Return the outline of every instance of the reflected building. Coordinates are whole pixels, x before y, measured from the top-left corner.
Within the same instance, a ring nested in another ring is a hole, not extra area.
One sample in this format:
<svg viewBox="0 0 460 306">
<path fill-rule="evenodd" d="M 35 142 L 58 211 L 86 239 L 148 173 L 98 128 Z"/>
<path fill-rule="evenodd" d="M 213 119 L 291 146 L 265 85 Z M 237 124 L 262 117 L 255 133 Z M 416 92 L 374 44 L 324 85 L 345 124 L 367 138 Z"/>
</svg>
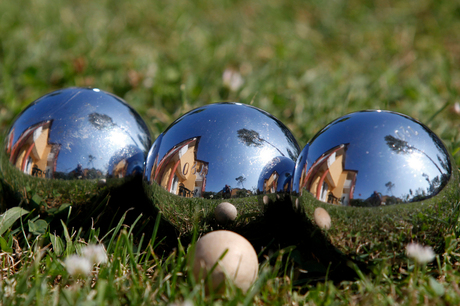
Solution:
<svg viewBox="0 0 460 306">
<path fill-rule="evenodd" d="M 112 175 L 115 177 L 121 178 L 125 176 L 127 172 L 127 167 L 128 163 L 127 163 L 126 159 L 122 159 L 121 161 L 116 164 L 113 170 Z"/>
<path fill-rule="evenodd" d="M 268 179 L 265 179 L 263 185 L 263 192 L 264 194 L 269 193 L 275 193 L 277 189 L 278 184 L 279 174 L 276 172 L 278 171 L 273 171 Z"/>
<path fill-rule="evenodd" d="M 83 170 L 83 176 L 84 178 L 93 179 L 103 178 L 104 176 L 104 175 L 100 170 L 96 170 L 95 168 L 88 169 L 90 168 L 86 168 L 84 169 Z"/>
<path fill-rule="evenodd" d="M 277 156 L 272 159 L 266 164 L 261 172 L 258 182 L 258 188 L 257 192 L 260 194 L 283 193 L 289 192 L 291 187 L 291 182 L 293 171 L 294 173 L 295 163 L 291 159 L 283 156 Z"/>
<path fill-rule="evenodd" d="M 6 151 L 10 156 L 10 162 L 20 171 L 33 176 L 47 178 L 53 178 L 56 170 L 56 165 L 61 145 L 52 143 L 49 142 L 51 128 L 53 120 L 49 120 L 47 121 L 43 121 L 29 127 L 21 134 L 13 145 L 15 134 L 15 128 L 13 128 L 7 136 Z"/>
<path fill-rule="evenodd" d="M 206 178 L 208 171 L 209 163 L 197 159 L 197 153 L 200 140 L 200 136 L 185 140 L 180 143 L 167 152 L 159 162 L 157 167 L 153 167 L 151 175 L 158 184 L 171 193 L 185 197 L 202 197 L 206 187 Z"/>
<path fill-rule="evenodd" d="M 113 156 L 110 159 L 108 165 L 108 177 L 121 178 L 130 175 L 138 175 L 142 173 L 144 161 L 143 156 L 144 158 L 143 152 L 136 147 L 137 146 L 129 145 L 115 152 Z"/>
<path fill-rule="evenodd" d="M 54 174 L 54 178 L 59 179 L 67 180 L 80 179 L 78 180 L 85 179 L 93 179 L 106 178 L 105 174 L 101 171 L 94 168 L 83 168 L 82 164 L 80 162 L 76 167 L 67 173 L 65 172 L 55 172 Z"/>
<path fill-rule="evenodd" d="M 300 186 L 311 192 L 317 199 L 328 203 L 348 206 L 353 197 L 354 190 L 356 183 L 358 171 L 355 170 L 345 169 L 345 164 L 347 148 L 348 144 L 342 144 L 331 149 L 323 154 L 311 165 L 310 170 L 306 173 L 307 164 L 303 167 Z"/>
<path fill-rule="evenodd" d="M 231 190 L 230 197 L 233 198 L 238 198 L 250 196 L 252 195 L 252 192 L 249 190 L 242 188 L 234 188 Z"/>
<path fill-rule="evenodd" d="M 263 193 L 266 194 L 274 193 L 279 192 L 289 192 L 290 188 L 290 180 L 291 176 L 285 176 L 289 179 L 284 179 L 284 183 L 282 180 L 281 182 L 281 177 L 279 173 L 275 170 L 271 174 L 268 179 L 264 179 L 263 186 Z"/>
</svg>

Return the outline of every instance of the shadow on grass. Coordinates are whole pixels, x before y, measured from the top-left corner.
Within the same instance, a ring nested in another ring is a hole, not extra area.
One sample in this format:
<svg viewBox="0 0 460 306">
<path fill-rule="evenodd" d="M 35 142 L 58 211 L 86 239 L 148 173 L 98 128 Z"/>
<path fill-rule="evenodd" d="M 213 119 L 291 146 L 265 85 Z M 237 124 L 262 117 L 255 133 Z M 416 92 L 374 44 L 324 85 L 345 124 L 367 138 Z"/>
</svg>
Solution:
<svg viewBox="0 0 460 306">
<path fill-rule="evenodd" d="M 214 217 L 213 210 L 222 200 L 207 201 L 207 208 L 199 207 L 199 213 L 194 220 L 188 220 L 184 232 L 177 225 L 183 223 L 172 224 L 163 212 L 156 236 L 159 242 L 154 249 L 156 254 L 169 254 L 178 247 L 178 243 L 184 246 L 194 243 L 195 238 L 213 230 L 226 229 L 240 234 L 249 240 L 259 254 L 259 262 L 263 262 L 282 249 L 288 249 L 283 258 L 283 264 L 294 269 L 294 284 L 300 286 L 304 284 L 328 279 L 339 282 L 356 278 L 356 273 L 349 265 L 350 259 L 339 252 L 314 226 L 306 216 L 295 211 L 289 197 L 278 197 L 273 196 L 267 205 L 263 205 L 256 199 L 232 199 L 239 208 L 240 216 L 234 223 L 223 225 L 219 224 Z M 123 219 L 123 226 L 132 229 L 134 241 L 140 243 L 142 234 L 150 238 L 155 230 L 155 220 L 160 211 L 145 194 L 140 176 L 116 186 L 107 185 L 78 195 L 80 200 L 85 194 L 89 197 L 72 206 L 71 212 L 64 210 L 59 213 L 50 213 L 74 195 L 70 194 L 60 197 L 45 195 L 53 190 L 44 190 L 37 186 L 26 189 L 25 194 L 13 189 L 5 180 L 1 180 L 4 203 L 20 203 L 27 210 L 33 211 L 33 215 L 45 220 L 49 223 L 49 232 L 63 236 L 61 219 L 69 229 L 82 229 L 81 237 L 85 238 L 85 234 L 92 228 L 99 229 L 99 237 L 102 237 L 117 225 Z M 179 206 L 163 198 L 163 207 L 167 206 L 180 219 L 182 215 Z M 85 190 L 94 187 L 72 184 L 71 188 Z M 147 247 L 150 239 L 145 239 L 141 248 Z M 362 271 L 366 271 L 366 266 L 357 263 Z M 197 232 L 195 237 L 193 228 Z M 43 195 L 37 198 L 37 194 Z M 198 208 L 192 207 L 194 211 Z"/>
</svg>

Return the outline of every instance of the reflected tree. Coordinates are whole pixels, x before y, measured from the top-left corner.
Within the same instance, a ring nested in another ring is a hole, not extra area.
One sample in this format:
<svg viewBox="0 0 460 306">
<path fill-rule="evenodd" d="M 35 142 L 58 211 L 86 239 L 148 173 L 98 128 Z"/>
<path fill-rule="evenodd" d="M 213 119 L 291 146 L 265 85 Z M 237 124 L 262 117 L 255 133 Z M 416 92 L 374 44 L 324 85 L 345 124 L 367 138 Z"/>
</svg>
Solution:
<svg viewBox="0 0 460 306">
<path fill-rule="evenodd" d="M 415 202 L 423 200 L 429 197 L 429 196 L 424 189 L 420 188 L 418 188 L 415 192 L 415 194 L 412 199 L 408 199 L 408 201 L 413 202 Z"/>
<path fill-rule="evenodd" d="M 422 175 L 426 180 L 428 182 L 429 186 L 427 189 L 428 194 L 432 195 L 436 194 L 444 187 L 446 183 L 438 176 L 435 176 L 431 181 L 428 174 L 424 173 Z"/>
<path fill-rule="evenodd" d="M 439 176 L 435 176 L 431 181 L 427 173 L 423 173 L 422 176 L 426 178 L 424 179 L 428 182 L 429 186 L 426 190 L 418 189 L 414 193 L 410 189 L 410 195 L 406 195 L 406 201 L 412 201 L 410 202 L 418 201 L 425 198 L 433 196 L 439 192 L 447 183 L 449 179 L 450 175 L 449 166 L 448 162 L 444 162 L 437 154 L 437 158 L 445 172 L 443 172 L 436 162 L 422 150 L 408 144 L 408 142 L 397 138 L 391 135 L 384 136 L 384 138 L 389 148 L 398 154 L 411 154 L 416 151 L 422 154 L 428 158 L 433 164 L 437 168 L 441 175 Z"/>
<path fill-rule="evenodd" d="M 387 187 L 388 192 L 392 194 L 393 196 L 392 189 L 394 188 L 395 184 L 390 181 L 386 183 L 385 186 L 386 187 Z"/>
<path fill-rule="evenodd" d="M 238 137 L 242 142 L 248 146 L 261 147 L 263 146 L 263 139 L 261 138 L 259 133 L 253 130 L 249 130 L 244 128 L 242 129 L 237 130 Z"/>
<path fill-rule="evenodd" d="M 117 127 L 129 136 L 133 142 L 133 143 L 137 144 L 137 142 L 126 129 L 119 125 L 113 122 L 112 118 L 109 116 L 105 114 L 95 113 L 90 113 L 88 116 L 88 120 L 96 129 L 101 130 L 109 130 L 113 129 Z"/>
<path fill-rule="evenodd" d="M 241 176 L 238 177 L 234 179 L 239 183 L 236 184 L 240 184 L 244 190 L 244 186 L 243 183 L 246 179 L 245 177 Z"/>
<path fill-rule="evenodd" d="M 437 154 L 437 157 L 440 162 L 442 168 L 446 170 L 449 174 L 452 172 L 452 168 L 449 159 L 448 155 L 449 155 L 444 146 L 440 138 L 426 127 L 422 125 L 422 128 L 426 131 L 428 135 L 432 140 L 438 150 L 441 154 L 441 156 Z"/>
<path fill-rule="evenodd" d="M 407 141 L 402 140 L 391 135 L 388 135 L 384 137 L 384 138 L 386 142 L 390 149 L 398 154 L 412 154 L 414 150 L 425 155 L 430 161 L 434 164 L 441 174 L 443 174 L 442 170 L 439 167 L 435 161 L 423 151 L 413 146 L 409 145 Z"/>
<path fill-rule="evenodd" d="M 263 147 L 264 143 L 269 145 L 275 149 L 283 156 L 285 156 L 279 149 L 272 144 L 266 140 L 262 138 L 258 132 L 254 130 L 249 130 L 245 128 L 237 130 L 238 137 L 244 144 L 248 146 L 259 147 Z"/>
<path fill-rule="evenodd" d="M 93 160 L 96 158 L 94 156 L 90 154 L 89 156 L 88 154 L 88 168 L 92 163 L 92 165 L 94 169 L 94 164 Z"/>
<path fill-rule="evenodd" d="M 426 178 L 424 179 L 429 183 L 427 184 L 431 184 L 430 179 L 428 174 L 424 173 L 421 175 Z"/>
<path fill-rule="evenodd" d="M 437 155 L 437 158 L 441 166 L 445 171 L 449 173 L 451 172 L 451 168 L 450 164 L 448 160 L 444 160 L 440 157 L 442 156 Z"/>
<path fill-rule="evenodd" d="M 101 130 L 108 130 L 114 128 L 116 125 L 113 121 L 111 117 L 105 114 L 95 113 L 90 113 L 88 116 L 88 120 L 96 129 Z"/>
</svg>

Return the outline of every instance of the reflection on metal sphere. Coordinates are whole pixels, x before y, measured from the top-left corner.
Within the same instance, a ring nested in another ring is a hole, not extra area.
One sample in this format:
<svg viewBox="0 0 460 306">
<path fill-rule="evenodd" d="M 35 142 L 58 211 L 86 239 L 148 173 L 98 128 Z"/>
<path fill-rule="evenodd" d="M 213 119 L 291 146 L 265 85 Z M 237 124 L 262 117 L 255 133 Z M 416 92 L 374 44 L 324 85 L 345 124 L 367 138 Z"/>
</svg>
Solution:
<svg viewBox="0 0 460 306">
<path fill-rule="evenodd" d="M 295 200 L 300 198 L 304 212 L 312 221 L 315 207 L 323 207 L 331 216 L 331 229 L 326 232 L 332 243 L 346 253 L 359 253 L 369 251 L 377 253 L 391 254 L 394 250 L 401 248 L 401 243 L 390 239 L 395 233 L 400 239 L 404 238 L 408 241 L 424 237 L 434 244 L 437 239 L 435 232 L 442 233 L 453 226 L 452 204 L 448 195 L 456 192 L 457 172 L 448 152 L 440 139 L 423 124 L 405 115 L 387 111 L 363 111 L 350 114 L 337 119 L 318 132 L 305 147 L 297 160 L 293 183 L 292 194 Z"/>
<path fill-rule="evenodd" d="M 283 156 L 274 157 L 270 162 L 265 165 L 260 174 L 258 182 L 258 190 L 264 193 L 289 193 L 291 189 L 291 185 L 293 170 L 295 166 L 293 161 L 289 158 Z"/>
<path fill-rule="evenodd" d="M 27 186 L 32 188 L 33 192 L 45 193 L 46 198 L 50 198 L 47 193 L 58 192 L 68 196 L 65 200 L 75 204 L 88 199 L 97 191 L 97 181 L 106 180 L 108 186 L 120 185 L 127 179 L 143 174 L 145 158 L 151 143 L 150 135 L 144 122 L 135 110 L 118 97 L 98 89 L 78 88 L 69 88 L 50 93 L 34 101 L 19 115 L 7 133 L 1 153 L 2 176 L 0 177 L 3 187 L 13 192 L 21 191 Z M 76 190 L 80 187 L 84 189 L 85 196 L 70 192 L 70 188 Z M 7 206 L 16 205 L 9 202 Z"/>
<path fill-rule="evenodd" d="M 232 198 L 232 202 L 242 214 L 259 212 L 258 195 L 282 193 L 289 196 L 291 177 L 300 148 L 288 128 L 276 118 L 264 111 L 251 106 L 235 103 L 217 103 L 195 109 L 179 118 L 162 134 L 155 141 L 148 155 L 144 177 L 145 187 L 154 203 L 163 211 L 167 219 L 177 226 L 186 219 L 190 220 L 195 211 L 209 207 L 211 214 L 213 208 L 224 199 Z M 204 211 L 204 217 L 208 217 L 208 211 Z M 160 199 L 161 195 L 169 199 Z M 171 200 L 176 205 L 171 205 Z"/>
</svg>

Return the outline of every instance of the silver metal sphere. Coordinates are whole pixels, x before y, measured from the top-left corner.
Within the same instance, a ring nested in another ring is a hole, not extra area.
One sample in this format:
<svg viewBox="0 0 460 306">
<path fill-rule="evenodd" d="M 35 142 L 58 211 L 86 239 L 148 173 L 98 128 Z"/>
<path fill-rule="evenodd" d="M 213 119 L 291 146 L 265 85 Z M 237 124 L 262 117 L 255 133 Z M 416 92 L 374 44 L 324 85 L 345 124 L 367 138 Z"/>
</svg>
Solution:
<svg viewBox="0 0 460 306">
<path fill-rule="evenodd" d="M 214 208 L 224 199 L 230 199 L 237 208 L 241 219 L 261 214 L 263 210 L 262 197 L 266 195 L 276 198 L 277 195 L 289 196 L 293 171 L 300 149 L 294 137 L 285 125 L 268 113 L 257 108 L 239 103 L 215 103 L 195 109 L 176 120 L 157 138 L 148 154 L 144 179 L 144 185 L 148 195 L 170 223 L 182 231 L 188 231 L 195 223 L 212 218 Z"/>
<path fill-rule="evenodd" d="M 442 245 L 443 234 L 451 232 L 457 219 L 458 211 L 456 201 L 458 194 L 458 172 L 447 150 L 438 136 L 423 124 L 408 116 L 393 112 L 377 110 L 357 112 L 338 118 L 319 131 L 305 147 L 297 160 L 292 189 L 293 203 L 300 203 L 297 208 L 312 221 L 312 231 L 318 234 L 320 226 L 315 221 L 315 209 L 322 206 L 331 217 L 330 229 L 322 232 L 330 242 L 345 254 L 386 258 L 400 254 L 407 243 L 413 240 L 436 246 Z"/>
<path fill-rule="evenodd" d="M 89 202 L 92 196 L 102 193 L 101 189 L 108 190 L 115 188 L 137 176 L 141 177 L 144 169 L 145 159 L 151 144 L 150 134 L 146 125 L 137 112 L 121 99 L 111 94 L 98 89 L 78 88 L 69 88 L 56 91 L 39 98 L 28 106 L 16 119 L 7 133 L 1 151 L 0 178 L 5 196 L 3 202 L 3 206 L 14 206 L 22 199 L 27 198 L 23 191 L 27 189 L 34 193 L 40 193 L 47 203 L 45 210 L 64 203 L 77 204 Z M 13 199 L 7 195 L 14 195 Z"/>
</svg>

